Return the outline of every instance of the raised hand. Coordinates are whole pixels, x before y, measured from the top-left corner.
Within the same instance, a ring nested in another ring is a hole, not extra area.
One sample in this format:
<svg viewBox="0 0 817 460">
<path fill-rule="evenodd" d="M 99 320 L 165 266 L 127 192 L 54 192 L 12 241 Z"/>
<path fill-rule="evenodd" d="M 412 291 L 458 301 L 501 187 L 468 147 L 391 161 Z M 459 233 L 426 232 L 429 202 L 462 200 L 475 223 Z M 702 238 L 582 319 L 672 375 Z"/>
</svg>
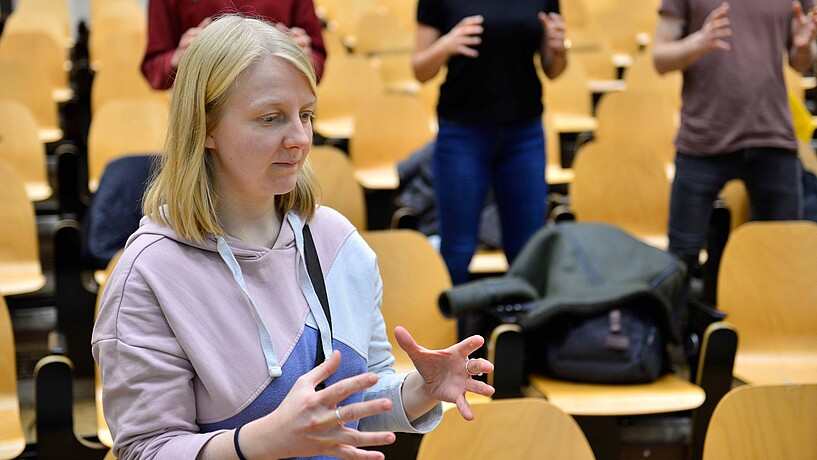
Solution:
<svg viewBox="0 0 817 460">
<path fill-rule="evenodd" d="M 731 24 L 730 20 L 727 16 L 730 8 L 728 2 L 724 2 L 712 11 L 706 19 L 702 27 L 698 32 L 700 41 L 699 45 L 702 51 L 706 52 L 718 50 L 725 50 L 727 51 L 731 49 L 731 45 L 727 40 L 732 34 Z"/>
<path fill-rule="evenodd" d="M 475 58 L 479 54 L 477 50 L 473 48 L 481 43 L 481 35 L 483 31 L 483 18 L 480 14 L 464 18 L 446 34 L 440 38 L 446 52 L 450 56 L 457 54 Z"/>
<path fill-rule="evenodd" d="M 801 3 L 795 0 L 792 4 L 793 15 L 792 20 L 792 48 L 796 51 L 805 53 L 810 51 L 811 45 L 817 35 L 817 16 L 812 12 L 804 14 Z"/>
<path fill-rule="evenodd" d="M 382 453 L 363 450 L 357 447 L 391 444 L 396 437 L 391 432 L 362 432 L 343 425 L 349 422 L 388 411 L 393 407 L 389 399 L 379 399 L 350 404 L 338 407 L 338 403 L 354 393 L 365 390 L 377 382 L 377 376 L 372 373 L 362 374 L 339 381 L 317 392 L 314 388 L 336 371 L 341 361 L 340 351 L 334 351 L 329 359 L 297 379 L 289 393 L 274 412 L 261 419 L 265 425 L 260 429 L 271 442 L 279 442 L 271 450 L 281 457 L 293 457 L 325 455 L 348 459 L 383 459 Z M 242 443 L 242 449 L 247 456 L 253 447 L 261 447 L 247 442 L 247 448 Z"/>
<path fill-rule="evenodd" d="M 170 63 L 173 68 L 177 68 L 186 50 L 190 45 L 195 37 L 206 27 L 212 22 L 212 17 L 207 17 L 201 21 L 198 26 L 191 28 L 184 32 L 177 46 L 170 59 Z"/>
<path fill-rule="evenodd" d="M 565 23 L 561 15 L 552 12 L 547 14 L 543 12 L 538 12 L 538 18 L 544 29 L 545 33 L 546 48 L 548 52 L 558 56 L 564 55 L 566 51 L 565 43 L 566 33 L 566 28 Z"/>
<path fill-rule="evenodd" d="M 469 360 L 468 356 L 483 345 L 484 339 L 479 336 L 472 336 L 452 346 L 442 350 L 429 350 L 419 345 L 405 328 L 397 326 L 395 330 L 395 338 L 400 346 L 408 355 L 424 382 L 426 394 L 434 400 L 455 403 L 462 416 L 467 420 L 473 420 L 473 414 L 465 396 L 466 391 L 490 397 L 494 392 L 494 388 L 486 383 L 472 379 L 473 375 L 492 372 L 494 367 L 492 363 L 483 359 L 477 359 Z"/>
<path fill-rule="evenodd" d="M 307 34 L 305 30 L 299 27 L 293 27 L 289 28 L 280 23 L 276 23 L 275 26 L 280 30 L 286 33 L 289 37 L 293 39 L 298 46 L 308 54 L 311 53 L 311 37 Z"/>
</svg>

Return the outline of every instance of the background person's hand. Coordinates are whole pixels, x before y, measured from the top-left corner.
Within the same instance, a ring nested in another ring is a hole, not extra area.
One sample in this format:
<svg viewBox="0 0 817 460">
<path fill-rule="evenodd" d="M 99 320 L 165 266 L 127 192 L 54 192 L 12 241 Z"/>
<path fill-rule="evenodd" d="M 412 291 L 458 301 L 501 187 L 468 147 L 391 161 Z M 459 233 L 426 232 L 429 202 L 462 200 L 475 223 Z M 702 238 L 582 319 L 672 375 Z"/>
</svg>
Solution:
<svg viewBox="0 0 817 460">
<path fill-rule="evenodd" d="M 466 363 L 471 374 L 485 373 L 492 372 L 494 367 L 492 363 L 484 359 L 475 359 L 469 362 L 469 355 L 480 348 L 484 343 L 484 339 L 480 336 L 472 336 L 452 346 L 442 350 L 429 350 L 419 345 L 405 328 L 398 326 L 395 330 L 395 337 L 399 345 L 406 352 L 425 383 L 427 394 L 435 400 L 455 403 L 462 416 L 467 420 L 473 420 L 473 414 L 465 396 L 465 392 L 471 392 L 490 397 L 494 392 L 494 388 L 486 383 L 473 379 L 466 370 Z"/>
<path fill-rule="evenodd" d="M 449 56 L 458 55 L 462 55 L 476 58 L 479 54 L 475 47 L 481 43 L 481 35 L 483 31 L 483 24 L 484 18 L 480 15 L 475 15 L 464 18 L 446 34 L 440 38 L 446 51 Z"/>
<path fill-rule="evenodd" d="M 274 25 L 280 30 L 284 32 L 302 49 L 305 53 L 310 54 L 311 52 L 311 38 L 304 29 L 297 27 L 287 27 L 279 22 Z"/>
<path fill-rule="evenodd" d="M 343 400 L 354 393 L 370 388 L 378 381 L 377 376 L 372 373 L 361 374 L 337 382 L 321 390 L 315 390 L 316 386 L 335 372 L 341 361 L 340 351 L 334 351 L 326 361 L 300 377 L 275 411 L 261 419 L 266 425 L 263 429 L 272 442 L 277 442 L 279 446 L 285 446 L 285 450 L 275 449 L 276 454 L 283 457 L 295 457 L 325 455 L 348 459 L 383 459 L 383 453 L 358 449 L 363 446 L 387 445 L 395 441 L 395 435 L 390 432 L 363 432 L 343 426 L 338 421 L 336 410 L 345 423 L 388 411 L 393 407 L 389 399 L 378 399 L 337 406 Z M 247 456 L 251 447 L 242 445 L 242 449 Z"/>
<path fill-rule="evenodd" d="M 566 33 L 566 26 L 564 20 L 560 14 L 551 12 L 547 14 L 543 12 L 538 12 L 538 18 L 543 27 L 545 32 L 546 48 L 549 53 L 558 56 L 563 56 L 566 51 L 565 45 Z"/>
<path fill-rule="evenodd" d="M 705 20 L 701 29 L 697 32 L 699 35 L 699 46 L 705 52 L 720 50 L 726 51 L 731 50 L 731 44 L 726 40 L 732 36 L 731 22 L 728 16 L 730 5 L 726 2 L 724 2 L 712 11 Z"/>
<path fill-rule="evenodd" d="M 810 52 L 811 46 L 817 36 L 817 16 L 812 12 L 804 14 L 801 3 L 795 0 L 792 4 L 793 13 L 792 22 L 792 48 L 796 51 L 805 53 Z"/>
<path fill-rule="evenodd" d="M 200 22 L 198 26 L 188 29 L 182 36 L 177 47 L 171 57 L 170 63 L 173 68 L 178 68 L 180 62 L 186 50 L 190 45 L 195 37 L 207 26 L 212 23 L 212 17 L 208 17 Z"/>
</svg>

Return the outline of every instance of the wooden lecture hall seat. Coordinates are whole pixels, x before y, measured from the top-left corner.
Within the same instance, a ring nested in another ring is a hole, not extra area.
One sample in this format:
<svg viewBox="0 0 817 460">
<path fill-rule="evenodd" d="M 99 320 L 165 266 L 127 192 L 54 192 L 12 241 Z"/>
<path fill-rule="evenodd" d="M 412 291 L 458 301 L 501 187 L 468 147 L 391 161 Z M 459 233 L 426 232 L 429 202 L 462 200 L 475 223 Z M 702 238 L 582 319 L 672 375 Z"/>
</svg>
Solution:
<svg viewBox="0 0 817 460">
<path fill-rule="evenodd" d="M 24 183 L 27 196 L 32 201 L 41 201 L 50 197 L 53 191 L 48 179 L 46 160 L 46 147 L 39 137 L 37 123 L 30 110 L 18 101 L 7 99 L 0 99 L 0 159 L 7 162 L 14 167 Z"/>
<path fill-rule="evenodd" d="M 25 449 L 26 441 L 20 417 L 20 401 L 18 395 L 18 388 L 16 364 L 16 348 L 11 321 L 5 298 L 0 295 L 0 459 L 4 460 L 17 458 Z"/>
<path fill-rule="evenodd" d="M 475 417 L 473 421 L 465 421 L 455 407 L 447 409 L 440 424 L 422 438 L 416 460 L 450 460 L 454 459 L 487 460 L 506 459 L 529 460 L 544 458 L 564 460 L 594 460 L 595 456 L 578 424 L 567 414 L 554 405 L 537 398 L 499 399 L 472 407 Z"/>
<path fill-rule="evenodd" d="M 324 145 L 322 146 L 313 146 L 310 150 L 309 157 L 319 185 L 319 202 L 338 211 L 346 217 L 359 231 L 367 230 L 367 213 L 364 192 L 360 184 L 356 181 L 351 163 L 347 155 L 339 149 L 331 146 Z"/>
<path fill-rule="evenodd" d="M 712 416 L 704 445 L 703 460 L 796 460 L 817 458 L 817 383 L 807 384 L 752 384 L 736 387 L 721 400 Z"/>
<path fill-rule="evenodd" d="M 740 336 L 734 370 L 735 378 L 747 383 L 817 383 L 817 315 L 814 310 L 817 303 L 817 285 L 814 281 L 817 270 L 817 224 L 809 221 L 748 222 L 735 229 L 729 237 L 722 258 L 718 277 L 717 306 L 728 314 L 727 318 L 736 328 Z"/>
<path fill-rule="evenodd" d="M 0 222 L 0 294 L 6 296 L 10 295 L 36 292 L 44 286 L 46 281 L 40 260 L 38 231 L 34 206 L 28 197 L 22 180 L 14 168 L 4 161 L 0 161 L 0 182 L 4 184 L 0 189 L 0 214 L 3 218 Z"/>
<path fill-rule="evenodd" d="M 667 226 L 669 210 L 670 182 L 665 173 L 664 162 L 645 146 L 599 140 L 582 145 L 573 164 L 574 179 L 570 186 L 571 206 L 578 222 L 601 222 L 616 225 L 649 244 L 663 249 L 667 247 Z"/>
</svg>

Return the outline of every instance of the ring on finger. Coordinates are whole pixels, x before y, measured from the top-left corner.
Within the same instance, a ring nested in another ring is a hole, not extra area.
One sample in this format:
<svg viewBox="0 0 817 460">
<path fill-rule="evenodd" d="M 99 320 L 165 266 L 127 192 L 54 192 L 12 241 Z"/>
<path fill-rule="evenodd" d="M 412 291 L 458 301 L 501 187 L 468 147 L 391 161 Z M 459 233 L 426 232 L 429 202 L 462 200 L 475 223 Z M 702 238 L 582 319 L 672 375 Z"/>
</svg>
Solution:
<svg viewBox="0 0 817 460">
<path fill-rule="evenodd" d="M 341 409 L 337 408 L 336 408 L 335 412 L 335 416 L 337 423 L 341 426 L 345 426 L 346 423 L 341 416 L 339 410 Z"/>
<path fill-rule="evenodd" d="M 467 374 L 471 376 L 482 376 L 484 372 L 471 372 L 469 368 L 469 364 L 470 362 L 475 360 L 474 358 L 470 358 L 466 361 L 465 365 L 465 369 Z"/>
</svg>

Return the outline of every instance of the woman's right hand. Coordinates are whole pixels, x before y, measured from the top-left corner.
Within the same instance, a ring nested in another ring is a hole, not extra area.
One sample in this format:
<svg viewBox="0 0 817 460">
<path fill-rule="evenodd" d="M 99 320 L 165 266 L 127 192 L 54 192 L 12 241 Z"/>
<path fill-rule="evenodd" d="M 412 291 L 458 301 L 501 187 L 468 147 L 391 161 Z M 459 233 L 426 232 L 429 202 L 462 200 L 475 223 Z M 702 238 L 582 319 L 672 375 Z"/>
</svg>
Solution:
<svg viewBox="0 0 817 460">
<path fill-rule="evenodd" d="M 464 18 L 446 34 L 441 37 L 440 39 L 448 55 L 451 56 L 458 54 L 473 58 L 478 57 L 478 52 L 474 47 L 481 43 L 481 35 L 483 31 L 483 24 L 484 18 L 480 15 L 475 15 Z"/>
<path fill-rule="evenodd" d="M 385 412 L 392 408 L 392 402 L 387 399 L 379 399 L 338 406 L 339 402 L 353 394 L 371 387 L 379 380 L 374 373 L 362 374 L 342 380 L 320 390 L 314 388 L 336 371 L 341 361 L 340 351 L 334 351 L 329 359 L 297 379 L 291 390 L 275 411 L 242 429 L 240 435 L 240 444 L 243 452 L 247 458 L 269 458 L 273 452 L 275 458 L 325 455 L 348 459 L 384 459 L 383 453 L 364 450 L 358 447 L 393 444 L 395 437 L 393 432 L 363 432 L 341 425 L 336 412 L 344 423 Z"/>
</svg>

